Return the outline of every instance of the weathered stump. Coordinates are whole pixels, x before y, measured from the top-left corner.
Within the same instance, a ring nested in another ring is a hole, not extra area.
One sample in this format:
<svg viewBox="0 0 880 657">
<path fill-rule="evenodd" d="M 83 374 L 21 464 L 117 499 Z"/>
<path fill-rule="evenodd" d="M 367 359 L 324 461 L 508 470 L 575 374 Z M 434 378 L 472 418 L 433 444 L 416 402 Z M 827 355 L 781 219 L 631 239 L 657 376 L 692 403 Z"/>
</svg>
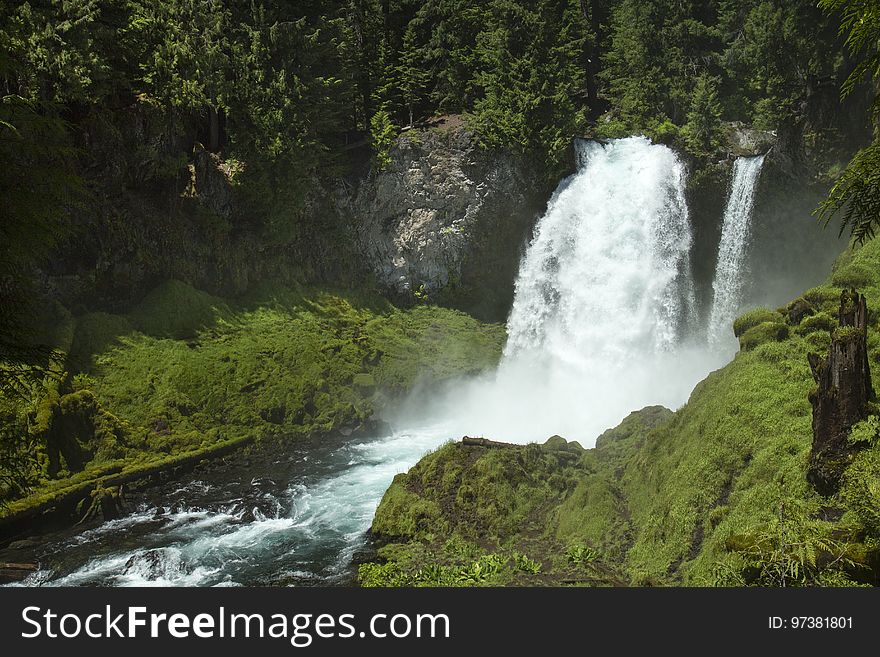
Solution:
<svg viewBox="0 0 880 657">
<path fill-rule="evenodd" d="M 847 440 L 852 426 L 866 417 L 868 404 L 874 397 L 871 381 L 866 339 L 867 323 L 867 309 L 865 297 L 854 290 L 844 290 L 841 294 L 839 317 L 840 327 L 832 333 L 832 340 L 827 357 L 823 360 L 817 354 L 809 354 L 808 359 L 817 386 L 811 393 L 813 440 L 807 477 L 811 485 L 822 495 L 832 495 L 839 489 L 841 476 L 852 455 L 852 450 Z"/>
</svg>

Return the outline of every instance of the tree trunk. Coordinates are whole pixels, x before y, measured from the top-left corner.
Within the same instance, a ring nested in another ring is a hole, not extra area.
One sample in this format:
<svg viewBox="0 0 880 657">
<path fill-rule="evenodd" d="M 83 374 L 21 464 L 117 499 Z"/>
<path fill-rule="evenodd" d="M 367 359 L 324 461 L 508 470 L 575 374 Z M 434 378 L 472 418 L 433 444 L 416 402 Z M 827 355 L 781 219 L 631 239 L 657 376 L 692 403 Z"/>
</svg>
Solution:
<svg viewBox="0 0 880 657">
<path fill-rule="evenodd" d="M 854 290 L 844 290 L 841 294 L 839 317 L 840 328 L 834 331 L 828 356 L 822 361 L 817 354 L 809 354 L 808 359 L 817 387 L 809 396 L 813 411 L 813 440 L 807 477 L 812 486 L 822 495 L 832 495 L 839 489 L 843 472 L 849 462 L 853 451 L 847 440 L 852 426 L 866 417 L 868 402 L 874 398 L 866 345 L 867 310 L 865 297 Z"/>
<path fill-rule="evenodd" d="M 220 124 L 218 110 L 212 106 L 209 108 L 210 122 L 209 149 L 212 153 L 216 153 L 219 151 L 220 141 Z"/>
<path fill-rule="evenodd" d="M 580 6 L 583 17 L 590 32 L 587 36 L 585 52 L 586 57 L 585 74 L 585 87 L 590 114 L 595 117 L 602 113 L 601 104 L 598 97 L 598 87 L 597 80 L 600 31 L 601 27 L 599 18 L 599 14 L 594 2 L 588 2 L 588 0 L 580 0 Z"/>
</svg>

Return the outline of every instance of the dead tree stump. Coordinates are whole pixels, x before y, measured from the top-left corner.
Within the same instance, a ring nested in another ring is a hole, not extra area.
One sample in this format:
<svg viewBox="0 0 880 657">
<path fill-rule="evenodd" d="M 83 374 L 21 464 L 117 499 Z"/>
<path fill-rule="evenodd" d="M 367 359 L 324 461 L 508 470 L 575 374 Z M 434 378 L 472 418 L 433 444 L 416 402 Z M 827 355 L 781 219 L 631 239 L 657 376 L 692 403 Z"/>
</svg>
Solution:
<svg viewBox="0 0 880 657">
<path fill-rule="evenodd" d="M 832 495 L 839 489 L 842 474 L 853 453 L 847 439 L 852 426 L 867 416 L 868 402 L 874 399 L 867 350 L 867 309 L 865 297 L 854 290 L 844 290 L 841 294 L 839 314 L 839 326 L 832 334 L 832 340 L 827 357 L 823 360 L 817 354 L 809 354 L 808 359 L 817 386 L 811 393 L 813 439 L 807 477 L 811 485 L 822 495 Z"/>
</svg>

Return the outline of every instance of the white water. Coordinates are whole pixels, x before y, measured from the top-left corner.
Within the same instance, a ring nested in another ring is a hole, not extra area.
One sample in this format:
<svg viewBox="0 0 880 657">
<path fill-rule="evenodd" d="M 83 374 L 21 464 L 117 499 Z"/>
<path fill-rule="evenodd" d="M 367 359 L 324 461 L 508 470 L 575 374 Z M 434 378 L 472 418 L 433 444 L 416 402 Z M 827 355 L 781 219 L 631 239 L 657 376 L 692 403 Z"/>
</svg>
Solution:
<svg viewBox="0 0 880 657">
<path fill-rule="evenodd" d="M 734 165 L 732 184 L 724 214 L 715 275 L 713 283 L 713 302 L 709 316 L 708 331 L 709 343 L 716 348 L 735 352 L 736 344 L 732 331 L 732 323 L 742 309 L 746 259 L 751 233 L 751 223 L 755 194 L 765 156 L 738 158 Z"/>
<path fill-rule="evenodd" d="M 579 171 L 561 183 L 539 223 L 519 271 L 503 360 L 496 375 L 457 390 L 447 401 L 443 413 L 452 419 L 459 434 L 480 435 L 514 442 L 543 441 L 556 433 L 590 447 L 601 432 L 622 420 L 630 411 L 655 403 L 676 408 L 684 402 L 695 384 L 718 362 L 694 338 L 694 289 L 690 264 L 692 237 L 685 195 L 685 167 L 672 150 L 640 136 L 603 144 L 578 142 Z"/>
<path fill-rule="evenodd" d="M 196 482 L 168 495 L 169 503 L 178 499 L 183 507 L 176 510 L 148 508 L 84 532 L 54 546 L 55 554 L 46 555 L 42 569 L 24 581 L 23 585 L 216 586 L 291 584 L 330 584 L 346 582 L 352 556 L 362 544 L 379 501 L 396 473 L 404 472 L 429 451 L 443 443 L 448 430 L 435 426 L 424 426 L 416 430 L 396 432 L 381 439 L 318 450 L 304 449 L 292 459 L 292 469 L 303 474 L 277 487 L 266 477 L 214 492 L 220 505 L 186 506 L 187 502 L 211 497 L 211 486 Z M 253 493 L 243 497 L 240 488 L 253 488 Z M 79 559 L 53 568 L 52 562 Z"/>
</svg>

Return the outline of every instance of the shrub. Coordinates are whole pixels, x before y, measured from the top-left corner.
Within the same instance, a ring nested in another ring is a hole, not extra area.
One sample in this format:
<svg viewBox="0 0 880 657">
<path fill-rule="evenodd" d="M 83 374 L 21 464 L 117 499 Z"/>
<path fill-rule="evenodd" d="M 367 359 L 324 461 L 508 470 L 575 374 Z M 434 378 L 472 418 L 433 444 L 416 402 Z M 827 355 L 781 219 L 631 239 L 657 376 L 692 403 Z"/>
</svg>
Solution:
<svg viewBox="0 0 880 657">
<path fill-rule="evenodd" d="M 750 328 L 739 336 L 740 346 L 741 350 L 746 351 L 750 351 L 762 344 L 773 341 L 777 342 L 786 339 L 789 335 L 789 330 L 788 326 L 780 322 L 772 321 L 766 321 Z"/>
<path fill-rule="evenodd" d="M 748 330 L 760 324 L 767 322 L 781 322 L 781 317 L 779 313 L 768 308 L 762 307 L 750 311 L 742 315 L 735 320 L 733 325 L 734 335 L 738 337 L 742 336 Z"/>
<path fill-rule="evenodd" d="M 821 312 L 816 314 L 805 317 L 801 322 L 797 329 L 797 333 L 801 335 L 806 335 L 818 331 L 823 331 L 832 332 L 837 326 L 837 320 L 826 312 Z"/>
</svg>

